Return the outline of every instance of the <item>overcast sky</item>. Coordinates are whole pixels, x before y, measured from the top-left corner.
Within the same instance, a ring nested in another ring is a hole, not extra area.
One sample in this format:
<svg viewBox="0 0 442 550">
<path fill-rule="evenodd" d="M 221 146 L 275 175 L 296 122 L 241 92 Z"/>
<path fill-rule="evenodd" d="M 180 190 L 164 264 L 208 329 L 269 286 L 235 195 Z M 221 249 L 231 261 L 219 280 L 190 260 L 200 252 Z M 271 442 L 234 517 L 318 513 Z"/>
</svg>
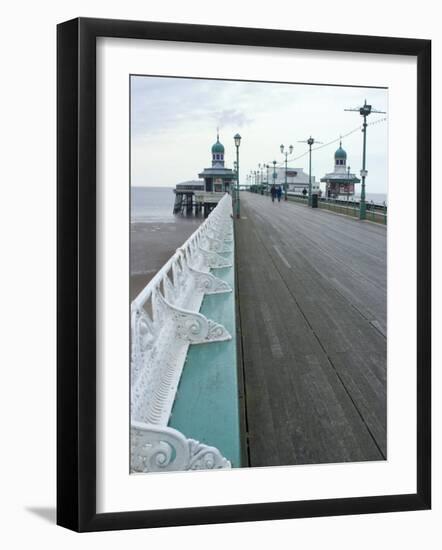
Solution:
<svg viewBox="0 0 442 550">
<path fill-rule="evenodd" d="M 284 160 L 279 148 L 281 143 L 294 146 L 294 158 L 308 150 L 308 145 L 299 142 L 313 136 L 316 140 L 326 143 L 348 133 L 362 123 L 362 117 L 357 113 L 345 112 L 344 108 L 353 108 L 362 105 L 365 99 L 378 110 L 387 111 L 388 91 L 380 89 L 287 84 L 204 80 L 162 77 L 134 76 L 131 80 L 131 182 L 133 186 L 173 186 L 177 183 L 198 178 L 198 172 L 211 165 L 211 146 L 216 140 L 216 128 L 220 127 L 220 140 L 225 147 L 226 167 L 232 167 L 235 159 L 234 134 L 239 132 L 242 137 L 240 152 L 240 178 L 243 183 L 249 171 L 258 169 L 258 164 Z M 387 120 L 367 127 L 367 192 L 387 192 Z M 347 152 L 347 165 L 358 174 L 362 166 L 362 132 L 358 131 L 343 139 L 343 147 Z M 333 171 L 333 156 L 338 143 L 312 153 L 312 174 L 318 179 L 328 172 Z M 308 154 L 300 159 L 289 162 L 289 166 L 303 168 L 308 174 Z M 367 122 L 379 120 L 386 115 L 371 114 Z"/>
</svg>

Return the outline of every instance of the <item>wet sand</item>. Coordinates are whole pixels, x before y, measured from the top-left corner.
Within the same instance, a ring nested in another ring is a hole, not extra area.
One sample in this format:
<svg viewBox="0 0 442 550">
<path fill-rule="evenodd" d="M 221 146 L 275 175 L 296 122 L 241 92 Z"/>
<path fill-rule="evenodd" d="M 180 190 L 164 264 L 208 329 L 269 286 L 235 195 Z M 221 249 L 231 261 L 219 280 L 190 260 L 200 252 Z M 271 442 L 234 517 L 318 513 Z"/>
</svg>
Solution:
<svg viewBox="0 0 442 550">
<path fill-rule="evenodd" d="M 131 274 L 130 281 L 130 300 L 132 301 L 173 254 L 177 248 L 181 246 L 202 222 L 203 218 L 175 216 L 175 221 L 163 223 L 159 222 L 143 222 L 131 224 L 130 263 Z"/>
</svg>

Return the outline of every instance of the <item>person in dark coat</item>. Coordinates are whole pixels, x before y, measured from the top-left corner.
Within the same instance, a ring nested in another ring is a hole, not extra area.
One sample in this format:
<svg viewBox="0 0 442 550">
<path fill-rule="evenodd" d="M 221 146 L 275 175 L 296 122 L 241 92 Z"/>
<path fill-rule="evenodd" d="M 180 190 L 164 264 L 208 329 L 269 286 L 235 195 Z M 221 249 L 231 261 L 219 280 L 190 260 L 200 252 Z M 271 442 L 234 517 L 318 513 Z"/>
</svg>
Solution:
<svg viewBox="0 0 442 550">
<path fill-rule="evenodd" d="M 278 202 L 280 202 L 282 194 L 282 191 L 281 186 L 278 186 L 277 189 L 277 194 Z"/>
<path fill-rule="evenodd" d="M 275 184 L 272 184 L 270 191 L 271 196 L 272 200 L 273 203 L 277 194 L 277 190 Z"/>
</svg>

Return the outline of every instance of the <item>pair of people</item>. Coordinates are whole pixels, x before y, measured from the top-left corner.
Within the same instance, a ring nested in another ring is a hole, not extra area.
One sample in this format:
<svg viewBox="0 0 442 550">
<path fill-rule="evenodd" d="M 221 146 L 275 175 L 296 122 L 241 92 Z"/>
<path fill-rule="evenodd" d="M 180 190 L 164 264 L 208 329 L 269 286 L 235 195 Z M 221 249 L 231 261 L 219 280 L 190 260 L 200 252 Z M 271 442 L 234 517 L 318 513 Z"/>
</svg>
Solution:
<svg viewBox="0 0 442 550">
<path fill-rule="evenodd" d="M 276 186 L 275 184 L 272 184 L 270 191 L 270 193 L 272 198 L 272 202 L 276 201 L 275 200 L 276 197 L 279 203 L 280 202 L 282 194 L 282 190 L 280 185 Z"/>
</svg>

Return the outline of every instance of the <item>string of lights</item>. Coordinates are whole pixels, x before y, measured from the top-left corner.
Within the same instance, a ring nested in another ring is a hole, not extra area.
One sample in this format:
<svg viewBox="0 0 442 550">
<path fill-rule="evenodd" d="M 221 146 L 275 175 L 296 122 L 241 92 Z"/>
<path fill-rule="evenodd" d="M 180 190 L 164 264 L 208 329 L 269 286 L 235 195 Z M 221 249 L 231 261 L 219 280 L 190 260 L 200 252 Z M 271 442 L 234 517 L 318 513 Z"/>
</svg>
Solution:
<svg viewBox="0 0 442 550">
<path fill-rule="evenodd" d="M 348 137 L 358 131 L 362 131 L 362 125 L 358 125 L 358 126 L 345 134 L 339 136 L 339 137 L 328 142 L 311 149 L 313 151 L 319 150 L 334 144 L 338 142 L 344 138 Z M 309 154 L 308 148 L 305 152 L 295 157 L 290 159 L 289 162 L 292 162 L 300 159 Z M 367 126 L 371 126 L 386 121 L 388 117 L 383 117 L 367 124 Z M 279 167 L 283 166 L 285 161 L 277 162 L 275 166 Z M 273 161 L 268 163 L 273 165 Z"/>
</svg>

